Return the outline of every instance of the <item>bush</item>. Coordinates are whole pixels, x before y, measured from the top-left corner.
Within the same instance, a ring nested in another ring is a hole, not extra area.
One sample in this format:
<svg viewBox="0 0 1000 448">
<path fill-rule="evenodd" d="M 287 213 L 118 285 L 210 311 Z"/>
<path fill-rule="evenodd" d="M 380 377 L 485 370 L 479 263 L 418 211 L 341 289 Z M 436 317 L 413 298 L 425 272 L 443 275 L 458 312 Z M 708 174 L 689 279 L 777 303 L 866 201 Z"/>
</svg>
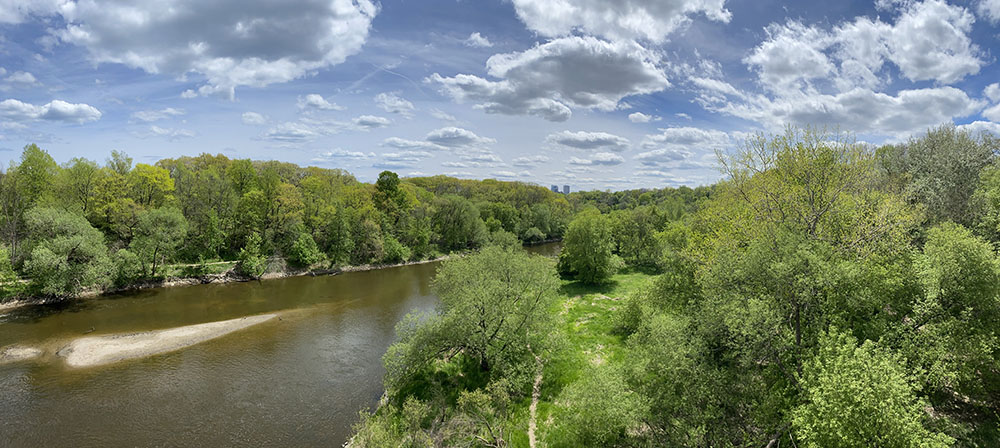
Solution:
<svg viewBox="0 0 1000 448">
<path fill-rule="evenodd" d="M 390 235 L 386 235 L 383 239 L 383 243 L 384 257 L 382 261 L 385 263 L 399 263 L 407 261 L 411 255 L 410 249 L 401 243 L 394 237 Z"/>
<path fill-rule="evenodd" d="M 114 285 L 120 287 L 126 286 L 134 283 L 142 278 L 144 272 L 143 263 L 136 254 L 126 249 L 120 249 L 115 253 L 114 260 L 115 271 L 114 278 Z"/>
<path fill-rule="evenodd" d="M 246 245 L 240 250 L 236 270 L 239 274 L 256 279 L 260 278 L 266 270 L 267 264 L 267 258 L 262 255 L 260 250 L 261 238 L 259 234 L 255 232 L 248 236 Z"/>
<path fill-rule="evenodd" d="M 289 250 L 287 258 L 292 265 L 300 267 L 308 267 L 323 260 L 323 255 L 319 249 L 314 239 L 307 233 L 300 233 Z"/>
</svg>

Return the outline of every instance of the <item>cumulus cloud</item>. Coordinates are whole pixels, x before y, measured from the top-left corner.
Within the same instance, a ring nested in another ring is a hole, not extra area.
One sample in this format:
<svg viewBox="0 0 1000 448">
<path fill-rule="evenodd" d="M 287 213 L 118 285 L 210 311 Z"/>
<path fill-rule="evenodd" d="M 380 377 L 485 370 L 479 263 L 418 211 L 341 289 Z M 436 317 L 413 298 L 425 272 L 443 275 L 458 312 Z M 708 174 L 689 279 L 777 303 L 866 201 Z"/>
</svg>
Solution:
<svg viewBox="0 0 1000 448">
<path fill-rule="evenodd" d="M 163 137 L 171 141 L 175 141 L 184 138 L 191 138 L 195 136 L 195 133 L 189 130 L 184 129 L 164 128 L 155 125 L 151 125 L 147 134 L 140 134 L 140 137 Z"/>
<path fill-rule="evenodd" d="M 338 64 L 359 51 L 367 38 L 372 20 L 378 12 L 379 6 L 370 0 L 292 0 L 277 3 L 264 0 L 231 0 L 213 1 L 185 0 L 166 2 L 122 2 L 107 0 L 87 0 L 63 3 L 57 8 L 36 7 L 25 1 L 15 0 L 13 7 L 0 7 L 0 20 L 22 20 L 28 14 L 60 15 L 65 26 L 52 31 L 61 41 L 86 48 L 89 59 L 95 63 L 115 63 L 157 74 L 161 73 L 182 77 L 192 74 L 200 75 L 204 82 L 196 91 L 202 95 L 219 95 L 233 99 L 236 87 L 245 86 L 259 87 L 290 81 Z M 56 3 L 51 0 L 42 0 L 44 4 Z"/>
<path fill-rule="evenodd" d="M 994 122 L 1000 123 L 1000 104 L 991 107 L 982 112 L 982 116 Z"/>
<path fill-rule="evenodd" d="M 440 120 L 445 121 L 453 122 L 457 121 L 456 117 L 452 115 L 438 109 L 431 109 L 430 112 L 431 116 Z"/>
<path fill-rule="evenodd" d="M 630 142 L 626 138 L 604 132 L 570 131 L 561 131 L 547 136 L 546 141 L 550 143 L 578 149 L 589 150 L 593 150 L 604 149 L 619 152 L 628 149 Z"/>
<path fill-rule="evenodd" d="M 441 146 L 451 148 L 466 148 L 487 145 L 496 143 L 495 139 L 487 137 L 481 137 L 471 131 L 456 127 L 445 127 L 429 132 L 426 137 L 426 141 Z"/>
<path fill-rule="evenodd" d="M 994 83 L 987 86 L 984 90 L 984 94 L 990 101 L 995 102 L 1000 102 L 1000 83 Z"/>
<path fill-rule="evenodd" d="M 488 48 L 494 46 L 487 38 L 483 36 L 478 32 L 474 32 L 466 39 L 463 42 L 466 46 L 478 48 Z"/>
<path fill-rule="evenodd" d="M 598 152 L 587 158 L 570 157 L 569 164 L 580 165 L 596 165 L 611 166 L 620 164 L 625 162 L 623 157 L 617 154 L 605 152 Z"/>
<path fill-rule="evenodd" d="M 25 88 L 40 84 L 33 74 L 29 72 L 19 71 L 15 71 L 3 79 L 5 85 L 0 86 L 0 89 L 7 90 L 11 88 Z M 0 74 L 1 75 L 5 74 L 5 71 Z"/>
<path fill-rule="evenodd" d="M 724 0 L 527 0 L 513 0 L 518 17 L 532 30 L 549 37 L 563 36 L 579 31 L 614 39 L 646 39 L 660 43 L 672 32 L 690 21 L 692 15 L 703 15 L 711 20 L 728 23 L 732 14 L 724 8 Z"/>
<path fill-rule="evenodd" d="M 298 97 L 297 102 L 297 106 L 300 110 L 307 111 L 316 110 L 321 111 L 340 110 L 344 110 L 345 108 L 329 101 L 319 94 L 306 94 L 308 95 Z"/>
<path fill-rule="evenodd" d="M 360 128 L 365 130 L 386 127 L 392 123 L 389 119 L 382 117 L 370 115 L 363 115 L 353 119 L 352 123 Z"/>
<path fill-rule="evenodd" d="M 313 140 L 321 135 L 306 124 L 293 122 L 285 122 L 277 125 L 267 130 L 263 136 L 264 139 L 284 143 L 298 143 L 307 142 Z"/>
<path fill-rule="evenodd" d="M 41 106 L 23 102 L 15 99 L 7 99 L 0 102 L 0 117 L 15 123 L 22 123 L 39 120 L 64 122 L 80 124 L 95 121 L 101 118 L 102 114 L 97 108 L 83 103 L 70 103 L 60 100 L 54 100 Z"/>
<path fill-rule="evenodd" d="M 397 92 L 383 92 L 376 95 L 374 99 L 376 106 L 386 111 L 386 112 L 395 113 L 408 117 L 412 116 L 415 109 L 415 106 L 409 101 L 399 96 Z"/>
<path fill-rule="evenodd" d="M 708 167 L 710 164 L 692 162 L 696 154 L 711 155 L 717 150 L 723 150 L 732 145 L 732 140 L 727 133 L 716 130 L 691 127 L 677 127 L 664 129 L 658 134 L 646 135 L 641 145 L 646 150 L 633 158 L 648 166 L 664 166 L 692 168 L 697 167 Z"/>
<path fill-rule="evenodd" d="M 456 127 L 444 127 L 429 132 L 423 140 L 412 140 L 395 137 L 385 139 L 382 144 L 389 147 L 412 150 L 436 150 L 483 151 L 483 148 L 496 142 L 493 138 L 479 136 L 471 131 Z"/>
<path fill-rule="evenodd" d="M 150 110 L 138 111 L 130 115 L 132 119 L 145 122 L 153 122 L 177 116 L 181 116 L 185 114 L 185 110 L 168 107 L 160 110 Z"/>
<path fill-rule="evenodd" d="M 424 151 L 401 151 L 399 152 L 382 154 L 382 160 L 374 165 L 373 166 L 377 168 L 406 168 L 411 167 L 417 163 L 428 158 L 433 157 L 431 153 Z"/>
<path fill-rule="evenodd" d="M 634 123 L 648 123 L 652 121 L 659 121 L 661 118 L 655 115 L 650 115 L 640 112 L 635 112 L 628 115 L 629 120 Z"/>
<path fill-rule="evenodd" d="M 490 176 L 499 179 L 505 179 L 524 178 L 531 177 L 531 173 L 527 171 L 523 171 L 517 172 L 506 170 L 502 170 L 498 171 L 490 172 Z"/>
<path fill-rule="evenodd" d="M 814 125 L 838 127 L 860 133 L 903 135 L 923 130 L 958 117 L 966 117 L 979 111 L 983 106 L 982 102 L 970 98 L 964 91 L 948 86 L 922 89 L 903 90 L 893 95 L 860 88 L 837 94 L 804 94 L 775 99 L 758 97 L 752 103 L 727 105 L 718 110 L 737 116 L 761 123 L 773 129 L 780 128 L 786 124 L 801 126 Z"/>
<path fill-rule="evenodd" d="M 798 21 L 790 21 L 784 24 L 772 24 L 766 28 L 768 38 L 752 50 L 743 61 L 758 73 L 761 84 L 778 95 L 798 91 L 810 87 L 832 87 L 844 92 L 859 87 L 874 88 L 887 82 L 890 75 L 883 70 L 886 61 L 895 64 L 905 78 L 915 82 L 931 80 L 946 84 L 958 81 L 968 75 L 976 74 L 985 62 L 980 57 L 980 51 L 968 36 L 974 21 L 973 15 L 963 7 L 949 4 L 941 0 L 903 3 L 894 24 L 862 17 L 836 25 L 829 30 L 816 26 L 808 26 Z"/>
<path fill-rule="evenodd" d="M 316 162 L 330 162 L 348 160 L 355 161 L 375 158 L 377 156 L 372 152 L 366 153 L 358 151 L 351 151 L 339 148 L 336 148 L 331 150 L 320 153 L 315 158 L 311 159 Z"/>
<path fill-rule="evenodd" d="M 992 23 L 1000 23 L 1000 0 L 980 0 L 977 7 L 977 11 L 981 17 L 985 18 Z"/>
<path fill-rule="evenodd" d="M 256 112 L 249 111 L 242 114 L 242 123 L 249 125 L 255 125 L 259 126 L 267 123 L 267 118 L 263 115 Z"/>
<path fill-rule="evenodd" d="M 511 164 L 515 166 L 522 167 L 534 167 L 538 165 L 549 161 L 551 159 L 549 157 L 542 155 L 537 155 L 535 156 L 528 156 L 518 157 L 512 160 Z"/>
<path fill-rule="evenodd" d="M 438 85 L 441 91 L 457 101 L 470 101 L 485 112 L 515 115 L 535 115 L 551 121 L 565 121 L 572 115 L 571 108 L 615 110 L 624 97 L 661 91 L 670 85 L 663 71 L 658 67 L 659 57 L 635 43 L 627 41 L 610 42 L 591 37 L 573 36 L 554 40 L 534 47 L 526 51 L 493 55 L 487 62 L 487 73 L 498 81 L 467 74 L 446 77 L 434 72 L 426 81 Z"/>
</svg>

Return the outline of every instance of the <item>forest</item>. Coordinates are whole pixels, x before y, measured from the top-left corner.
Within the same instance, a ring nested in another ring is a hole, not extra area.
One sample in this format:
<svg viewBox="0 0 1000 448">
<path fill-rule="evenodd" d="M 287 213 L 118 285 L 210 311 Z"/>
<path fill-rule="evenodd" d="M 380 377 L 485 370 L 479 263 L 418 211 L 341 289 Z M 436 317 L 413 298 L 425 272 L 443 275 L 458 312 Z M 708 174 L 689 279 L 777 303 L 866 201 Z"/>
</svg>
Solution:
<svg viewBox="0 0 1000 448">
<path fill-rule="evenodd" d="M 598 447 L 744 446 L 749 447 L 984 447 L 1000 445 L 1000 266 L 995 245 L 1000 241 L 1000 141 L 988 134 L 976 135 L 946 126 L 897 144 L 874 146 L 857 142 L 851 135 L 812 129 L 788 129 L 784 134 L 751 136 L 738 150 L 718 154 L 725 177 L 712 187 L 680 193 L 676 190 L 574 193 L 569 199 L 573 215 L 562 234 L 563 248 L 557 260 L 525 253 L 512 241 L 491 243 L 473 255 L 445 261 L 433 283 L 441 304 L 432 312 L 410 315 L 397 326 L 397 341 L 384 356 L 386 394 L 377 408 L 362 412 L 349 446 L 360 447 Z"/>
</svg>

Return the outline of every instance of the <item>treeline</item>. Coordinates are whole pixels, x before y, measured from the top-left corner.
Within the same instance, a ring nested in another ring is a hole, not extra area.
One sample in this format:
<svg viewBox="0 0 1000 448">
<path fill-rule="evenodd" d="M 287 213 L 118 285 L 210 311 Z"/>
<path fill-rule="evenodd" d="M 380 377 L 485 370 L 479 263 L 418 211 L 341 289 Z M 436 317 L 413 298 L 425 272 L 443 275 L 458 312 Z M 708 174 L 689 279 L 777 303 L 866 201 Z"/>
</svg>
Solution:
<svg viewBox="0 0 1000 448">
<path fill-rule="evenodd" d="M 512 250 L 492 249 L 469 259 L 452 261 L 435 280 L 443 304 L 433 315 L 405 320 L 398 329 L 400 340 L 386 355 L 388 402 L 374 414 L 363 413 L 354 446 L 525 446 L 526 416 L 536 372 L 546 371 L 540 392 L 549 417 L 543 422 L 546 446 L 712 446 L 905 447 L 998 446 L 1000 439 L 1000 264 L 996 249 L 1000 239 L 1000 142 L 990 134 L 975 135 L 947 126 L 900 144 L 874 148 L 838 134 L 792 129 L 781 135 L 751 137 L 741 150 L 721 158 L 727 177 L 677 221 L 644 212 L 644 205 L 617 211 L 606 203 L 581 211 L 568 226 L 558 267 Z M 650 267 L 662 273 L 611 308 L 610 325 L 594 346 L 572 347 L 566 341 L 582 321 L 561 328 L 559 319 L 579 297 L 580 285 L 593 284 L 591 291 L 610 291 L 617 271 L 626 265 Z M 591 358 L 594 349 L 610 351 L 610 358 Z M 599 203 L 615 195 L 586 194 Z"/>
<path fill-rule="evenodd" d="M 307 167 L 273 161 L 233 160 L 219 154 L 161 160 L 152 165 L 137 163 L 123 153 L 113 151 L 104 164 L 78 157 L 61 165 L 37 145 L 28 145 L 0 176 L 0 289 L 3 297 L 31 295 L 71 296 L 85 290 L 98 290 L 163 277 L 166 263 L 196 264 L 193 274 L 212 260 L 235 260 L 241 274 L 258 278 L 274 256 L 300 268 L 349 264 L 390 263 L 424 259 L 444 253 L 480 247 L 493 239 L 532 242 L 561 238 L 573 211 L 565 197 L 538 186 L 515 182 L 461 180 L 443 176 L 403 179 L 385 170 L 374 184 L 361 183 L 344 170 Z"/>
</svg>

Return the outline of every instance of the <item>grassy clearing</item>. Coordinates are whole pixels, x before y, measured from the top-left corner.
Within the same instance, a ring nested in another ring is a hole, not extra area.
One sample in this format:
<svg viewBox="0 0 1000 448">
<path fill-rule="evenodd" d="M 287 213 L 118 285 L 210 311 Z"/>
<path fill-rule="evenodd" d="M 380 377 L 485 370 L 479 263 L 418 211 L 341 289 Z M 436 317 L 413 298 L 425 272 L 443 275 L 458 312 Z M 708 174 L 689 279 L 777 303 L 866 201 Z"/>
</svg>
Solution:
<svg viewBox="0 0 1000 448">
<path fill-rule="evenodd" d="M 567 440 L 556 424 L 558 408 L 557 397 L 564 388 L 578 379 L 588 367 L 603 365 L 621 365 L 625 364 L 625 341 L 620 335 L 614 334 L 614 313 L 623 306 L 623 299 L 649 282 L 654 276 L 644 272 L 630 271 L 613 276 L 610 282 L 600 285 L 588 285 L 573 281 L 564 280 L 559 291 L 561 298 L 555 311 L 559 317 L 559 336 L 563 339 L 561 348 L 544 363 L 540 398 L 537 410 L 537 436 L 540 447 L 559 447 L 561 440 Z M 527 434 L 530 398 L 518 403 L 509 420 L 508 440 L 512 447 L 529 447 Z"/>
</svg>

